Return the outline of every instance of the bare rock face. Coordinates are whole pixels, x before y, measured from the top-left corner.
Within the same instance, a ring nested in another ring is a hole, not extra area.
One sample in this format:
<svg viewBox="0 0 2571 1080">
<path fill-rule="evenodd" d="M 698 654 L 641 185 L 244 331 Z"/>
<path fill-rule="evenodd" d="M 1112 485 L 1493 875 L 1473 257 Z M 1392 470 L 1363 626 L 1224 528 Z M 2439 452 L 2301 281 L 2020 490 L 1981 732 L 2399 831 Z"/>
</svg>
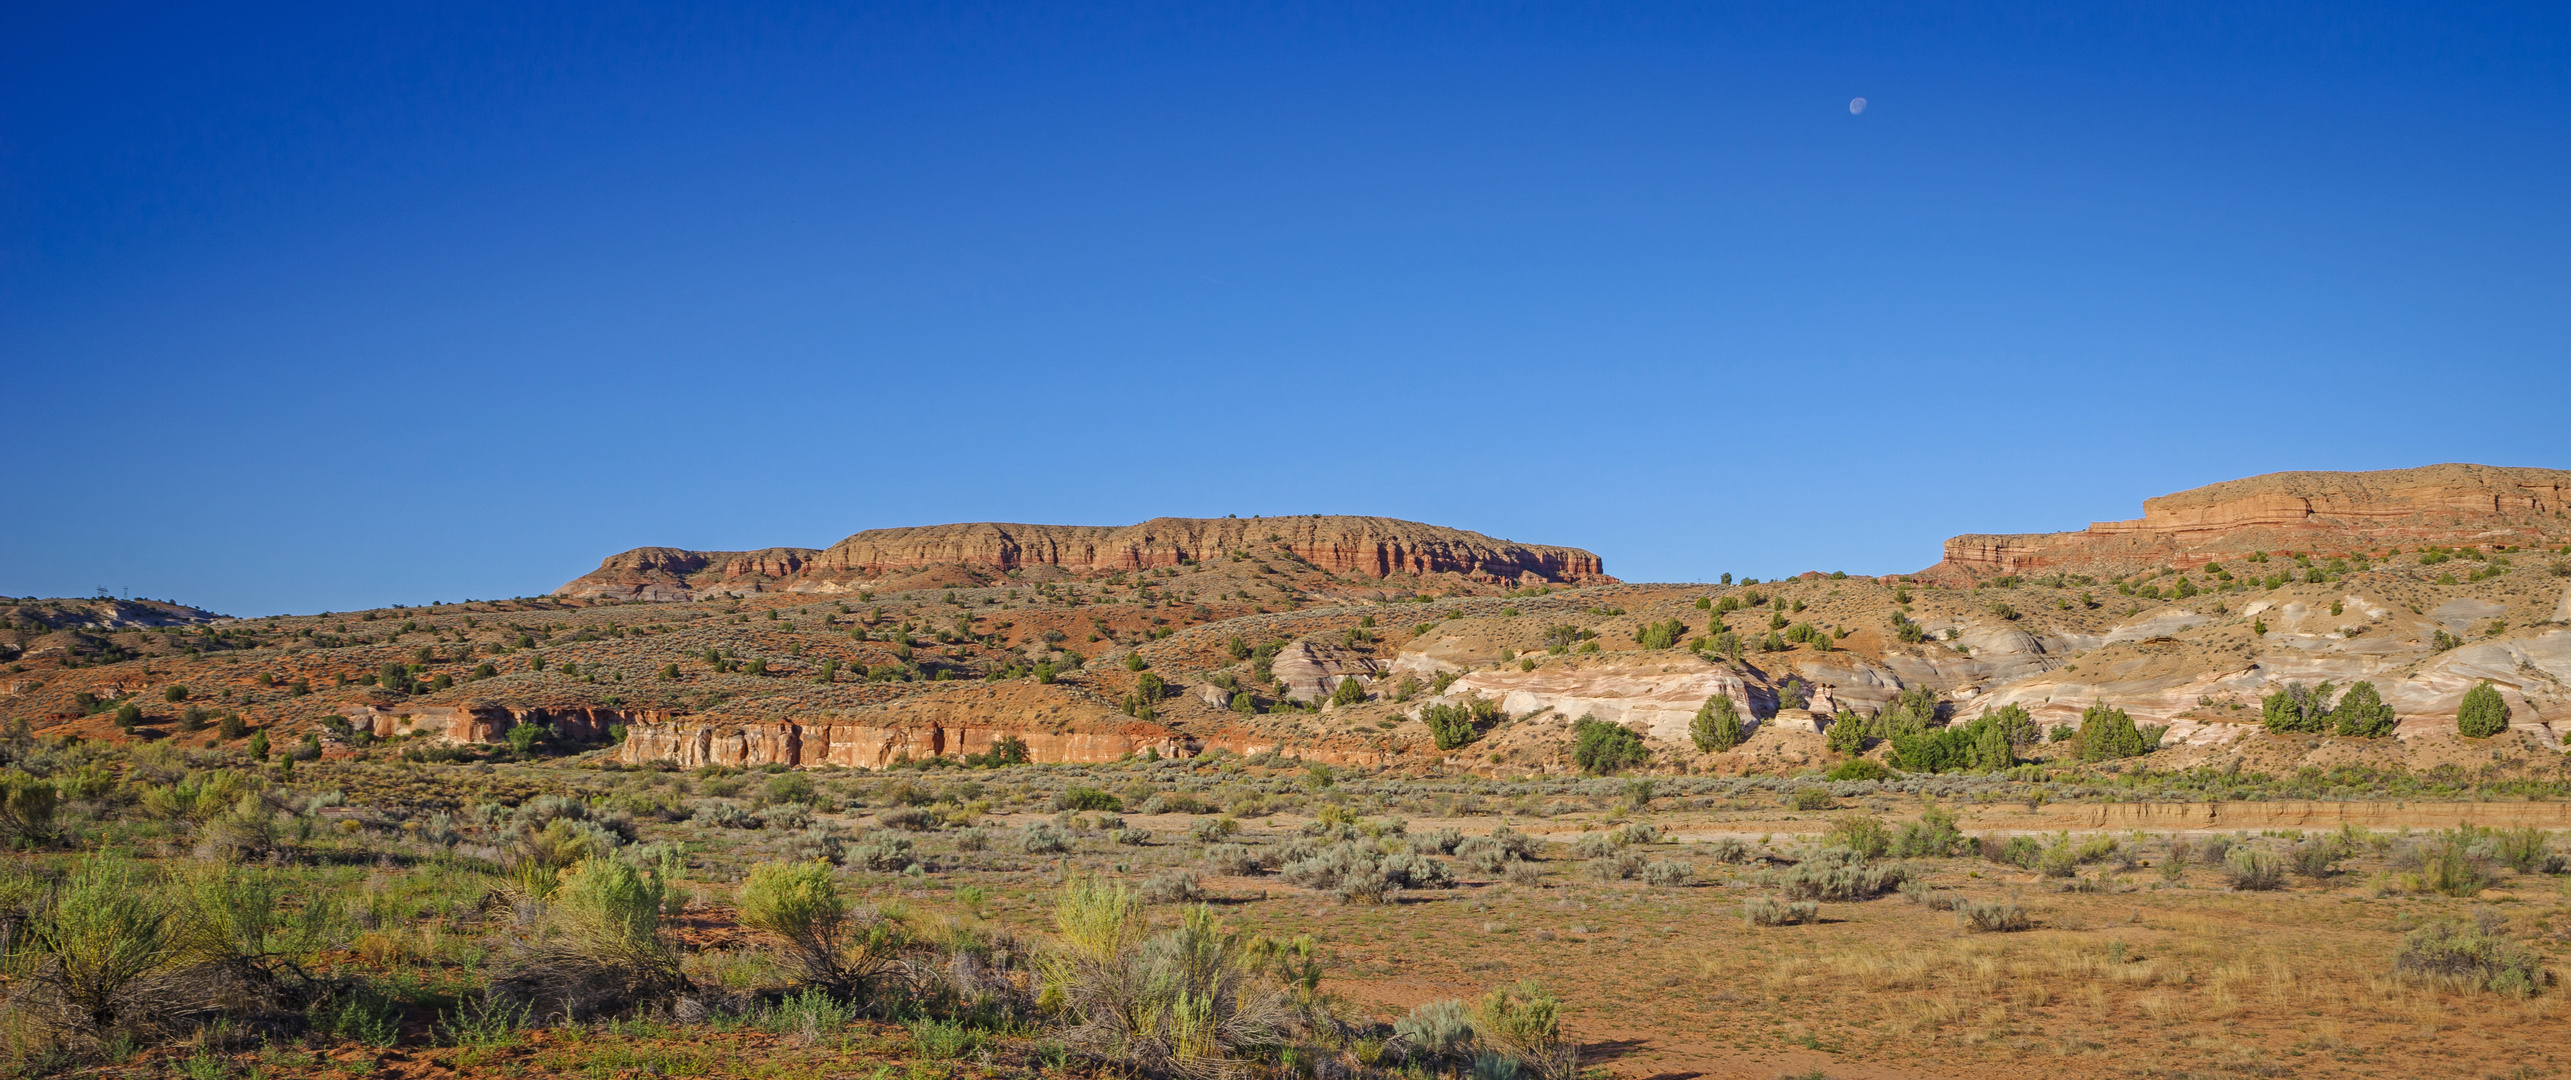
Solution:
<svg viewBox="0 0 2571 1080">
<path fill-rule="evenodd" d="M 701 552 L 651 546 L 609 557 L 598 569 L 556 590 L 572 596 L 683 600 L 730 591 L 845 591 L 855 582 L 888 572 L 945 564 L 1008 570 L 1045 565 L 1081 573 L 1148 570 L 1274 543 L 1328 572 L 1384 576 L 1395 573 L 1452 573 L 1487 582 L 1609 583 L 1598 555 L 1574 548 L 1516 544 L 1467 531 L 1378 517 L 1316 516 L 1287 518 L 1161 519 L 1120 527 L 983 523 L 866 530 L 825 549 L 773 548 L 750 552 Z"/>
<path fill-rule="evenodd" d="M 1308 702 L 1326 699 L 1345 680 L 1356 677 L 1362 685 L 1370 685 L 1380 672 L 1373 658 L 1350 650 L 1304 641 L 1297 641 L 1289 644 L 1275 656 L 1271 668 L 1286 699 Z"/>
<path fill-rule="evenodd" d="M 421 736 L 442 744 L 497 744 L 506 742 L 509 730 L 522 723 L 534 724 L 555 737 L 581 741 L 602 741 L 609 737 L 611 726 L 651 724 L 666 721 L 666 714 L 657 710 L 603 707 L 521 708 L 483 704 L 457 706 L 423 704 L 386 706 L 356 701 L 339 707 L 354 728 L 370 732 L 374 737 Z"/>
<path fill-rule="evenodd" d="M 2448 544 L 2541 544 L 2571 534 L 2571 471 L 2446 464 L 2411 469 L 2368 472 L 2287 472 L 2229 481 L 2146 500 L 2142 519 L 2092 523 L 2084 532 L 1957 536 L 1946 541 L 1943 561 L 1921 574 L 1938 580 L 2059 571 L 2119 573 L 2159 565 L 2189 567 L 2258 550 L 2360 552 L 2389 545 Z"/>
<path fill-rule="evenodd" d="M 1468 673 L 1455 680 L 1439 701 L 1455 701 L 1477 697 L 1492 699 L 1514 718 L 1557 712 L 1569 719 L 1588 717 L 1632 727 L 1653 740 L 1672 745 L 1692 745 L 1690 724 L 1707 699 L 1719 694 L 1733 699 L 1746 724 L 1774 712 L 1774 693 L 1747 680 L 1729 668 L 1678 650 L 1643 657 L 1578 665 L 1552 664 L 1527 671 L 1511 666 Z"/>
</svg>

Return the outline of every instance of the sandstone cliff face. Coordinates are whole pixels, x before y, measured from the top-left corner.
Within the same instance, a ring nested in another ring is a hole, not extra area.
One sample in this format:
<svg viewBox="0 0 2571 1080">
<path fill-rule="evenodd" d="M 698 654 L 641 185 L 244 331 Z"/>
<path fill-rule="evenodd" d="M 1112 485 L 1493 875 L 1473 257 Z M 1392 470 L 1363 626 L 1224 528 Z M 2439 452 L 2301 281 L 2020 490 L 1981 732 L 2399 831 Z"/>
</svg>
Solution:
<svg viewBox="0 0 2571 1080">
<path fill-rule="evenodd" d="M 2571 534 L 2571 471 L 2446 464 L 2372 472 L 2286 472 L 2225 482 L 2146 500 L 2142 519 L 2093 523 L 2081 533 L 1958 536 L 1946 541 L 1943 561 L 1922 574 L 1940 578 L 2057 571 L 2116 573 L 2165 564 L 2188 567 L 2257 550 L 2358 552 L 2390 545 L 2541 543 Z"/>
<path fill-rule="evenodd" d="M 338 712 L 348 718 L 353 728 L 370 732 L 376 737 L 421 736 L 443 744 L 505 744 L 509 730 L 521 723 L 531 723 L 547 730 L 554 737 L 582 743 L 608 739 L 611 725 L 640 725 L 664 722 L 668 715 L 658 710 L 603 707 L 521 708 L 492 705 L 409 705 L 382 707 L 360 702 L 342 705 Z"/>
<path fill-rule="evenodd" d="M 882 573 L 945 564 L 1008 570 L 1044 565 L 1082 573 L 1154 569 L 1274 544 L 1333 574 L 1453 573 L 1487 582 L 1611 583 L 1597 554 L 1574 548 L 1518 544 L 1464 531 L 1381 517 L 1318 516 L 1290 518 L 1158 519 L 1121 528 L 984 523 L 870 530 L 849 537 L 828 549 L 774 548 L 751 552 L 701 552 L 670 548 L 640 548 L 610 557 L 596 570 L 556 590 L 579 598 L 686 599 L 729 591 L 843 591 L 854 581 Z"/>
<path fill-rule="evenodd" d="M 1732 698 L 1745 722 L 1754 726 L 1775 712 L 1775 696 L 1767 687 L 1750 682 L 1728 668 L 1679 651 L 1635 659 L 1620 659 L 1579 666 L 1555 665 L 1524 671 L 1510 665 L 1460 676 L 1438 701 L 1457 701 L 1478 697 L 1494 700 L 1509 715 L 1521 718 L 1556 712 L 1571 720 L 1587 717 L 1631 727 L 1665 744 L 1693 746 L 1690 729 L 1694 716 L 1712 695 Z M 1810 714 L 1804 714 L 1804 726 L 1811 727 Z"/>
</svg>

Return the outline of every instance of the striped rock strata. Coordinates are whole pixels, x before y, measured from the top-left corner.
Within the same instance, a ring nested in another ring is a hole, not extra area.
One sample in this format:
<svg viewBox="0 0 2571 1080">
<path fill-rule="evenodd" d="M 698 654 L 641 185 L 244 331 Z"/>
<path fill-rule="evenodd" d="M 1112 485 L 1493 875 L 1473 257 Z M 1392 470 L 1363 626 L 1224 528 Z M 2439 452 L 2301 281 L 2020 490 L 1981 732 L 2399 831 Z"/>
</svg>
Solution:
<svg viewBox="0 0 2571 1080">
<path fill-rule="evenodd" d="M 1597 554 L 1575 548 L 1520 544 L 1466 531 L 1380 517 L 1315 516 L 1286 518 L 1161 519 L 1120 527 L 983 523 L 866 530 L 823 550 L 781 547 L 745 552 L 706 552 L 663 547 L 638 548 L 607 558 L 598 569 L 556 590 L 573 597 L 672 600 L 750 591 L 839 592 L 873 575 L 945 564 L 1005 571 L 1038 565 L 1082 573 L 1146 570 L 1216 557 L 1226 552 L 1276 545 L 1329 572 L 1371 575 L 1453 573 L 1485 582 L 1611 583 Z"/>
</svg>

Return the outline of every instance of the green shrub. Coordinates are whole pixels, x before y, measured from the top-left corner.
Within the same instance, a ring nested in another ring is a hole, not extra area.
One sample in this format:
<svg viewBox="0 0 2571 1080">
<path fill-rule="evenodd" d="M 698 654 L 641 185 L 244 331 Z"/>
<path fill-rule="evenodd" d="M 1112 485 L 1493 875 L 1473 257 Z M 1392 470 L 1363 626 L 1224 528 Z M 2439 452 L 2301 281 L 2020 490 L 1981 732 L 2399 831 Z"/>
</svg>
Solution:
<svg viewBox="0 0 2571 1080">
<path fill-rule="evenodd" d="M 2338 864 L 2352 854 L 2338 836 L 2322 836 L 2295 844 L 2285 853 L 2285 861 L 2293 872 L 2314 881 L 2326 880 L 2338 873 Z"/>
<path fill-rule="evenodd" d="M 1020 849 L 1027 854 L 1055 854 L 1071 851 L 1074 841 L 1072 835 L 1066 830 L 1044 822 L 1029 824 L 1020 834 Z"/>
<path fill-rule="evenodd" d="M 310 1014 L 312 1024 L 318 1031 L 366 1046 L 389 1047 L 397 1041 L 402 1011 L 401 1001 L 377 993 L 362 984 L 335 996 L 316 1003 Z"/>
<path fill-rule="evenodd" d="M 52 838 L 54 818 L 60 803 L 59 790 L 53 783 L 14 769 L 0 774 L 0 842 L 12 847 L 42 843 Z"/>
<path fill-rule="evenodd" d="M 1686 627 L 1679 620 L 1670 619 L 1646 624 L 1637 629 L 1634 638 L 1644 649 L 1651 650 L 1670 649 L 1685 635 Z"/>
<path fill-rule="evenodd" d="M 1900 865 L 1874 865 L 1855 852 L 1827 848 L 1780 874 L 1777 883 L 1789 899 L 1843 902 L 1867 899 L 1892 891 L 1908 878 L 1908 871 Z"/>
<path fill-rule="evenodd" d="M 2267 731 L 2274 733 L 2319 733 L 2331 730 L 2332 711 L 2329 702 L 2332 685 L 2326 681 L 2315 688 L 2308 688 L 2297 682 L 2289 682 L 2284 687 L 2262 698 L 2262 722 Z"/>
<path fill-rule="evenodd" d="M 1735 703 L 1729 695 L 1718 692 L 1707 699 L 1697 712 L 1691 723 L 1691 737 L 1700 752 L 1722 752 L 1739 745 L 1744 739 L 1744 726 Z"/>
<path fill-rule="evenodd" d="M 2138 728 L 2125 711 L 2098 703 L 2085 710 L 2077 736 L 2080 761 L 2103 761 L 2143 755 L 2155 751 L 2165 730 L 2161 727 Z"/>
<path fill-rule="evenodd" d="M 1434 1062 L 1460 1063 L 1469 1059 L 1476 1045 L 1476 1038 L 1467 1006 L 1461 1001 L 1449 999 L 1423 1003 L 1393 1024 L 1393 1036 L 1405 1049 L 1408 1056 Z"/>
<path fill-rule="evenodd" d="M 1646 868 L 1646 861 L 1639 853 L 1623 851 L 1590 859 L 1583 867 L 1583 874 L 1594 881 L 1607 882 L 1631 879 L 1640 876 Z"/>
<path fill-rule="evenodd" d="M 583 1018 L 677 993 L 689 985 L 679 968 L 677 951 L 659 932 L 667 891 L 660 880 L 615 858 L 593 857 L 564 872 L 552 892 L 543 936 L 523 944 L 492 979 L 492 992 L 513 1005 L 524 1005 L 533 1015 Z"/>
<path fill-rule="evenodd" d="M 2466 693 L 2457 713 L 2458 730 L 2462 735 L 2472 738 L 2487 738 L 2505 731 L 2510 711 L 2498 692 L 2490 682 L 2484 680 Z"/>
<path fill-rule="evenodd" d="M 1353 676 L 1342 677 L 1328 700 L 1335 706 L 1349 706 L 1359 704 L 1366 700 L 1366 689 L 1359 679 Z"/>
<path fill-rule="evenodd" d="M 1787 902 L 1767 897 L 1756 897 L 1745 902 L 1743 912 L 1745 921 L 1752 927 L 1769 927 L 1812 922 L 1817 918 L 1819 907 L 1818 902 L 1806 901 Z"/>
<path fill-rule="evenodd" d="M 1696 867 L 1691 863 L 1679 860 L 1652 861 L 1643 867 L 1641 877 L 1647 885 L 1666 888 L 1683 886 L 1693 882 Z"/>
<path fill-rule="evenodd" d="M 1061 811 L 1088 812 L 1121 812 L 1123 808 L 1122 800 L 1111 793 L 1095 787 L 1074 786 L 1066 788 L 1054 801 L 1054 809 Z"/>
<path fill-rule="evenodd" d="M 1880 820 L 1868 815 L 1859 814 L 1836 819 L 1824 835 L 1824 843 L 1847 851 L 1864 859 L 1879 858 L 1893 846 L 1891 834 Z"/>
<path fill-rule="evenodd" d="M 2244 891 L 2266 891 L 2282 888 L 2285 874 L 2285 861 L 2273 852 L 2246 846 L 2237 846 L 2227 852 L 2224 863 L 2226 875 L 2233 889 Z"/>
<path fill-rule="evenodd" d="M 27 926 L 35 949 L 47 962 L 35 973 L 47 999 L 33 1004 L 66 1032 L 103 1041 L 115 1033 L 156 1023 L 173 1005 L 153 984 L 180 956 L 185 928 L 180 915 L 166 900 L 164 889 L 137 864 L 122 857 L 95 855 L 74 862 L 52 898 Z"/>
<path fill-rule="evenodd" d="M 1959 830 L 1953 815 L 1939 808 L 1932 807 L 1922 812 L 1921 819 L 1905 824 L 1891 840 L 1889 852 L 1896 857 L 1946 857 L 1959 853 L 1970 843 Z"/>
<path fill-rule="evenodd" d="M 2492 875 L 2485 857 L 2475 850 L 2475 835 L 2467 830 L 2459 829 L 2435 836 L 2423 844 L 2406 847 L 2395 854 L 2395 866 L 2416 866 L 2417 888 L 2449 896 L 2470 898 L 2492 884 Z"/>
<path fill-rule="evenodd" d="M 1963 900 L 1955 903 L 1953 908 L 1961 925 L 1970 932 L 2015 932 L 2031 928 L 2032 922 L 2020 904 L 2014 901 L 1975 901 Z"/>
<path fill-rule="evenodd" d="M 2032 836 L 2021 835 L 2009 837 L 2004 840 L 1986 834 L 1980 841 L 1981 855 L 1991 862 L 2034 870 L 2046 846 Z"/>
<path fill-rule="evenodd" d="M 773 777 L 765 787 L 766 800 L 772 803 L 812 804 L 817 801 L 818 793 L 811 779 L 805 774 L 798 772 L 790 772 Z"/>
<path fill-rule="evenodd" d="M 1825 788 L 1814 786 L 1803 786 L 1795 789 L 1786 799 L 1787 808 L 1799 811 L 1825 811 L 1836 808 L 1836 798 Z"/>
<path fill-rule="evenodd" d="M 2043 729 L 2021 705 L 2011 703 L 1989 711 L 1981 718 L 1997 729 L 2011 747 L 2024 747 L 2039 744 L 2043 739 Z"/>
<path fill-rule="evenodd" d="M 2548 836 L 2544 830 L 2531 826 L 2500 830 L 2492 836 L 2495 858 L 2501 863 L 2520 873 L 2559 872 L 2563 860 L 2551 853 Z"/>
<path fill-rule="evenodd" d="M 2533 994 L 2551 981 L 2537 953 L 2503 936 L 2499 920 L 2486 920 L 2481 926 L 2467 927 L 2447 922 L 2432 923 L 2408 934 L 2395 961 L 2395 971 L 2406 976 L 2428 977 L 2476 989 L 2520 997 Z"/>
<path fill-rule="evenodd" d="M 1504 872 L 1512 863 L 1536 860 L 1541 845 L 1530 837 L 1503 826 L 1487 836 L 1464 839 L 1453 849 L 1458 861 L 1471 869 L 1487 874 Z"/>
<path fill-rule="evenodd" d="M 784 996 L 757 1016 L 758 1026 L 766 1031 L 793 1036 L 806 1043 L 819 1042 L 827 1035 L 844 1029 L 855 1017 L 857 1009 L 817 987 L 807 987 Z"/>
<path fill-rule="evenodd" d="M 2331 712 L 2340 736 L 2376 738 L 2392 735 L 2397 725 L 2394 709 L 2382 701 L 2376 687 L 2371 682 L 2361 681 L 2351 686 Z"/>
<path fill-rule="evenodd" d="M 1877 762 L 1861 758 L 1853 758 L 1835 765 L 1825 776 L 1827 780 L 1839 782 L 1858 781 L 1880 781 L 1888 779 L 1893 775 L 1890 769 Z M 1832 729 L 1834 733 L 1839 730 L 1839 725 L 1834 724 Z"/>
<path fill-rule="evenodd" d="M 918 861 L 913 855 L 914 842 L 907 837 L 887 832 L 881 832 L 870 835 L 860 842 L 846 848 L 844 857 L 849 864 L 858 868 L 882 872 L 901 872 L 909 870 Z M 1040 823 L 1036 828 L 1052 828 Z"/>
<path fill-rule="evenodd" d="M 1139 895 L 1122 886 L 1081 880 L 1066 886 L 1056 906 L 1056 944 L 1040 957 L 1040 1002 L 1057 1010 L 1070 1024 L 1065 1041 L 1132 1070 L 1153 1074 L 1214 1075 L 1238 1068 L 1251 1048 L 1279 1045 L 1297 1028 L 1296 998 L 1318 984 L 1311 939 L 1280 945 L 1247 942 L 1219 927 L 1210 907 L 1190 907 L 1176 929 L 1149 935 Z"/>
<path fill-rule="evenodd" d="M 1649 753 L 1639 734 L 1621 725 L 1583 717 L 1574 726 L 1573 760 L 1581 769 L 1594 775 L 1607 775 L 1647 760 Z"/>
<path fill-rule="evenodd" d="M 789 955 L 802 969 L 806 980 L 831 985 L 843 985 L 839 961 L 839 947 L 847 916 L 847 904 L 838 891 L 828 865 L 818 862 L 798 863 L 764 863 L 752 868 L 739 894 L 739 918 L 744 925 L 776 935 L 787 942 Z"/>
<path fill-rule="evenodd" d="M 1866 724 L 1853 711 L 1841 710 L 1833 718 L 1825 731 L 1825 745 L 1830 751 L 1852 757 L 1863 753 L 1866 748 Z M 1867 777 L 1874 780 L 1881 777 Z"/>
<path fill-rule="evenodd" d="M 1440 750 L 1454 750 L 1475 740 L 1482 731 L 1504 719 L 1497 703 L 1477 696 L 1464 702 L 1432 704 L 1421 710 L 1421 718 L 1430 728 L 1434 742 Z"/>
<path fill-rule="evenodd" d="M 1472 1015 L 1473 1028 L 1482 1042 L 1552 1080 L 1568 1080 L 1579 1075 L 1577 1046 L 1562 1038 L 1560 1027 L 1561 1002 L 1549 991 L 1530 980 L 1493 989 L 1477 1002 Z"/>
</svg>

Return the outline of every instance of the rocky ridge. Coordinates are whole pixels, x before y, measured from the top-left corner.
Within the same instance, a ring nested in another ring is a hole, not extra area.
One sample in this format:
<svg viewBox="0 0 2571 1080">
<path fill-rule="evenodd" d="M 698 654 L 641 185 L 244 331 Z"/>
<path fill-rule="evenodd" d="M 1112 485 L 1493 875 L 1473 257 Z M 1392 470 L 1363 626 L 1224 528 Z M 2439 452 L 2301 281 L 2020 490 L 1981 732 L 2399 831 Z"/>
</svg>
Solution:
<svg viewBox="0 0 2571 1080">
<path fill-rule="evenodd" d="M 706 552 L 660 547 L 639 548 L 607 558 L 597 570 L 567 583 L 556 592 L 576 598 L 687 599 L 773 591 L 843 595 L 891 573 L 948 565 L 1001 573 L 1045 566 L 1077 575 L 1107 574 L 1174 567 L 1256 547 L 1273 547 L 1327 573 L 1373 576 L 1449 574 L 1484 583 L 1608 583 L 1599 556 L 1577 548 L 1519 544 L 1465 531 L 1388 518 L 1314 515 L 1309 517 L 1192 519 L 1160 518 L 1130 526 L 1108 527 L 983 523 L 865 530 L 826 549 L 772 548 L 749 552 Z"/>
<path fill-rule="evenodd" d="M 1980 569 L 1903 579 L 1822 575 L 1725 585 L 1614 583 L 1574 559 L 1527 563 L 1504 551 L 1425 556 L 1420 532 L 1392 555 L 1333 537 L 1386 535 L 1367 519 L 1272 519 L 1063 531 L 1041 545 L 1012 525 L 877 531 L 836 547 L 720 554 L 649 548 L 610 560 L 606 593 L 344 614 L 86 630 L 93 652 L 23 657 L 0 685 L 0 712 L 49 733 L 118 739 L 106 716 L 120 702 L 143 707 L 140 737 L 204 740 L 179 713 L 237 711 L 287 734 L 321 729 L 330 752 L 364 752 L 370 741 L 487 747 L 532 724 L 563 752 L 591 751 L 632 766 L 872 768 L 983 753 L 1014 737 L 1041 763 L 1276 751 L 1312 761 L 1518 773 L 1564 771 L 1576 720 L 1620 722 L 1643 735 L 1661 768 L 1768 773 L 1835 764 L 1823 735 L 1842 711 L 1868 716 L 1905 691 L 1935 691 L 1954 720 L 2017 704 L 2053 727 L 2102 702 L 2169 731 L 2150 767 L 2231 761 L 2281 769 L 2342 764 L 2531 768 L 2558 761 L 2571 725 L 2571 548 L 2529 548 L 2561 511 L 2533 471 L 2438 467 L 2409 476 L 2283 474 L 2151 501 L 2139 531 L 2161 553 L 2222 554 L 2216 562 L 2170 559 L 2119 573 Z M 2257 724 L 2259 698 L 2290 684 L 2373 682 L 2401 722 L 2392 739 L 2269 735 Z M 1498 704 L 1505 718 L 1455 750 L 1438 750 L 1422 709 L 1478 698 Z M 2511 731 L 2496 740 L 2459 739 L 2452 718 L 2463 692 L 2488 680 L 2509 704 Z M 1689 722 L 1712 695 L 1729 697 L 1749 723 L 1749 742 L 1716 754 L 1695 748 Z M 2270 535 L 2350 537 L 2347 559 L 2316 543 L 2233 550 Z M 1554 584 L 1498 571 L 1531 565 L 1575 579 Z M 398 691 L 379 684 L 387 665 L 411 672 Z M 2504 487 L 2524 494 L 2517 503 L 2478 501 Z M 2102 541 L 2079 540 L 2061 549 L 2088 558 Z M 1270 531 L 1228 549 L 1242 526 Z"/>
<path fill-rule="evenodd" d="M 1945 541 L 1944 558 L 1921 575 L 1964 582 L 1998 575 L 2059 573 L 2120 574 L 2167 565 L 2188 568 L 2261 550 L 2353 554 L 2391 546 L 2504 544 L 2546 546 L 2571 537 L 2571 471 L 2442 463 L 2418 468 L 2369 472 L 2284 472 L 2228 481 L 2145 500 L 2142 519 L 2093 523 L 2081 532 L 1958 536 Z"/>
</svg>

